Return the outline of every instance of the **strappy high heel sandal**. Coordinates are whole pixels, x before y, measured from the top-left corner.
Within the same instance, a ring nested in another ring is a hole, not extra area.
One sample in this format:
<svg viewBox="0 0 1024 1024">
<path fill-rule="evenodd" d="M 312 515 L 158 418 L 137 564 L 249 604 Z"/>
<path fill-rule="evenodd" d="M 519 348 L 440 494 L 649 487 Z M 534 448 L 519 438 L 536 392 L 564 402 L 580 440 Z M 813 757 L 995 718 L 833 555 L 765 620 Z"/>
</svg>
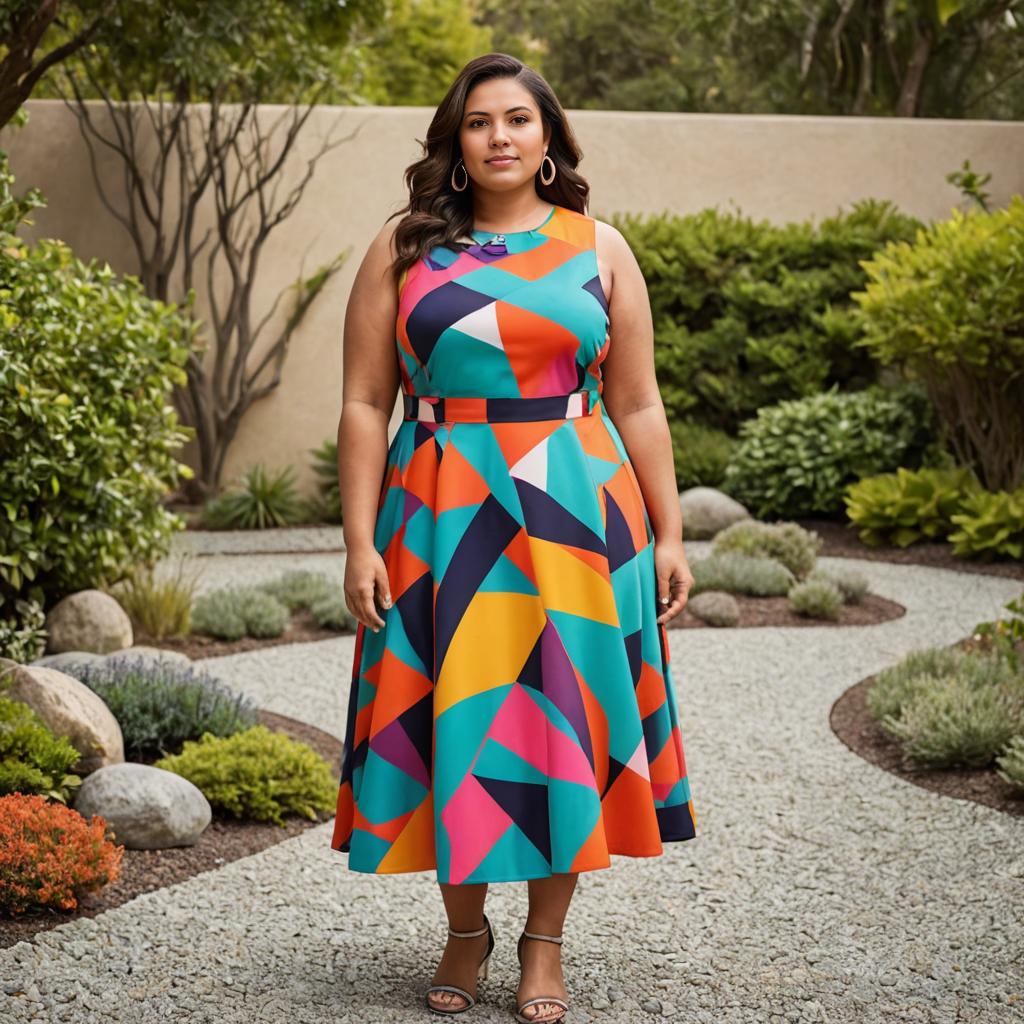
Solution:
<svg viewBox="0 0 1024 1024">
<path fill-rule="evenodd" d="M 454 985 L 439 983 L 429 987 L 425 996 L 426 1004 L 429 1009 L 435 1013 L 447 1015 L 465 1012 L 476 1004 L 477 999 L 464 989 Z M 456 937 L 475 937 L 487 933 L 489 937 L 487 952 L 478 966 L 478 979 L 486 979 L 488 975 L 490 957 L 495 945 L 493 930 L 486 914 L 483 914 L 485 926 L 477 930 L 467 931 L 456 931 L 448 927 L 449 934 Z M 466 1005 L 443 1007 L 432 1003 L 429 997 L 431 992 L 440 992 L 442 991 L 455 993 L 466 1000 Z"/>
<path fill-rule="evenodd" d="M 556 1024 L 564 1019 L 568 1010 L 568 1003 L 559 997 L 549 996 L 539 996 L 528 999 L 516 1007 L 515 1019 L 522 1024 Z M 535 1016 L 525 1016 L 522 1011 L 530 1006 L 544 1003 L 553 1003 L 563 1008 L 563 1012 L 555 1016 L 544 1016 L 539 1013 Z M 520 936 L 517 945 L 517 957 L 522 968 L 522 945 L 525 938 L 539 939 L 556 943 L 561 945 L 563 941 L 562 936 L 549 936 L 524 930 Z"/>
</svg>

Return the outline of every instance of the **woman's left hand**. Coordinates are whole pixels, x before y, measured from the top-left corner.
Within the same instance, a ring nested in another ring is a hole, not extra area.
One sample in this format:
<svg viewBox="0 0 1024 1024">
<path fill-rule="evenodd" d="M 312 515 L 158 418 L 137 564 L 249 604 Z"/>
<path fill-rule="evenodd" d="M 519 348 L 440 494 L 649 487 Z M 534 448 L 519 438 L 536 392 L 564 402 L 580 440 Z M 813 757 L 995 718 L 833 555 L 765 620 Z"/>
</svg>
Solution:
<svg viewBox="0 0 1024 1024">
<path fill-rule="evenodd" d="M 688 598 L 688 593 L 694 582 L 681 540 L 654 542 L 654 556 L 658 593 L 658 606 L 661 611 L 657 618 L 658 624 L 663 624 L 678 615 L 686 605 Z"/>
</svg>

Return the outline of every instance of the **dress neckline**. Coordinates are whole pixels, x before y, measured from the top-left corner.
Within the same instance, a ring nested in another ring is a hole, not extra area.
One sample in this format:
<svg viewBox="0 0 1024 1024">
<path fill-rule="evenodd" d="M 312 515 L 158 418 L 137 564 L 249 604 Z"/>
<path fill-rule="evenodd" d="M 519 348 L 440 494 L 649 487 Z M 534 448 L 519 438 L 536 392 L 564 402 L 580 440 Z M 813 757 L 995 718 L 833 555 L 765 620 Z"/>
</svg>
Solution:
<svg viewBox="0 0 1024 1024">
<path fill-rule="evenodd" d="M 534 228 L 515 231 L 509 231 L 501 232 L 472 228 L 471 232 L 474 236 L 480 235 L 486 238 L 501 237 L 507 237 L 532 234 L 541 230 L 553 217 L 558 206 L 553 204 L 551 209 L 543 221 Z"/>
</svg>

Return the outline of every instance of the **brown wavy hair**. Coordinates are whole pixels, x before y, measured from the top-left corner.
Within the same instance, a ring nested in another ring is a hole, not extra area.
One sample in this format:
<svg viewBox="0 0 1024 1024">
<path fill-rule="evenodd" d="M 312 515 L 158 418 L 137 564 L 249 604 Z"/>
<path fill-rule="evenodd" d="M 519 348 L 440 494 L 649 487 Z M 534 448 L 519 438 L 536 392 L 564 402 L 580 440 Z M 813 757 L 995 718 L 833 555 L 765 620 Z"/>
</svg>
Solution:
<svg viewBox="0 0 1024 1024">
<path fill-rule="evenodd" d="M 470 184 L 463 193 L 451 188 L 452 172 L 462 156 L 458 138 L 468 94 L 480 82 L 495 78 L 514 78 L 532 94 L 550 136 L 547 154 L 555 163 L 557 174 L 550 185 L 543 184 L 539 171 L 534 180 L 538 195 L 550 203 L 583 213 L 587 210 L 590 186 L 576 170 L 582 154 L 562 107 L 547 81 L 536 71 L 515 57 L 494 51 L 471 60 L 463 67 L 440 103 L 429 126 L 426 140 L 419 140 L 425 155 L 407 167 L 404 176 L 409 193 L 409 204 L 388 218 L 403 216 L 394 233 L 396 256 L 392 269 L 397 284 L 403 273 L 433 248 L 442 244 L 457 250 L 474 225 Z"/>
</svg>

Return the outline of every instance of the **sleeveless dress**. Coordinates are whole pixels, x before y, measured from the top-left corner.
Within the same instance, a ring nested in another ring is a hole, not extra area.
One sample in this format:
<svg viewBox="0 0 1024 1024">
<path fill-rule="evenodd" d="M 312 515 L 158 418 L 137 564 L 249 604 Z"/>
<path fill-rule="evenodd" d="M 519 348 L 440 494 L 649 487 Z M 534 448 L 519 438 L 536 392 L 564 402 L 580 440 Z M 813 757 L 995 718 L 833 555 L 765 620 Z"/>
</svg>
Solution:
<svg viewBox="0 0 1024 1024">
<path fill-rule="evenodd" d="M 357 626 L 341 776 L 331 848 L 348 854 L 349 869 L 380 874 L 432 870 L 441 884 L 511 881 L 611 867 L 610 855 L 660 856 L 664 843 L 695 838 L 695 822 L 664 624 L 659 624 L 651 523 L 625 445 L 603 406 L 601 364 L 610 346 L 608 304 L 598 274 L 593 218 L 556 205 L 537 228 L 497 235 L 476 229 L 458 252 L 440 245 L 408 270 L 400 282 L 396 338 L 405 416 L 390 445 L 378 505 L 373 543 L 386 564 L 393 603 L 379 632 Z"/>
</svg>

